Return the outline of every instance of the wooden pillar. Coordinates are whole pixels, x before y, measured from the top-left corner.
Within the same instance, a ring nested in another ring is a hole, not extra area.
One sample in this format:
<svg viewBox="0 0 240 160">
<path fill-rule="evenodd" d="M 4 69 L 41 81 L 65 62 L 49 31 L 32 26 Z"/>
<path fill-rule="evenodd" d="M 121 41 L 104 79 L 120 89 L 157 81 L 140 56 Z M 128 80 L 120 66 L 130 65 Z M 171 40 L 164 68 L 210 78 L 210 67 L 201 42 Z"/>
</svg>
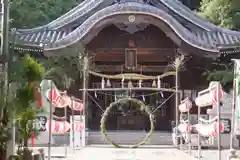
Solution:
<svg viewBox="0 0 240 160">
<path fill-rule="evenodd" d="M 90 127 L 88 125 L 88 99 L 87 101 L 88 94 L 86 90 L 88 87 L 89 70 L 89 60 L 87 54 L 85 54 L 83 60 L 84 65 L 83 66 L 83 86 L 82 99 L 84 107 L 85 123 L 85 128 L 86 128 Z"/>
<path fill-rule="evenodd" d="M 175 93 L 176 91 L 175 96 L 175 115 L 176 127 L 178 125 L 179 115 L 178 107 L 179 103 L 179 96 L 178 92 L 179 86 L 179 73 L 178 69 L 176 69 L 175 82 Z"/>
</svg>

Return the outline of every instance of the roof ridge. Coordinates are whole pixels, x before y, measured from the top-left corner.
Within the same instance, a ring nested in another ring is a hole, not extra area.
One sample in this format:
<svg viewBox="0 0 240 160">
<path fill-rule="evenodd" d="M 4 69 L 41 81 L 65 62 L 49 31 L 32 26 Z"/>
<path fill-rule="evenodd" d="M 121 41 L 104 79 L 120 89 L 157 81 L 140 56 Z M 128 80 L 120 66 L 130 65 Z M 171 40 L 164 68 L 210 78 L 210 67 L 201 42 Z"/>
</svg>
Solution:
<svg viewBox="0 0 240 160">
<path fill-rule="evenodd" d="M 158 0 L 160 1 L 170 9 L 174 11 L 176 13 L 188 20 L 206 30 L 211 31 L 222 32 L 226 34 L 235 35 L 240 35 L 240 32 L 231 30 L 230 29 L 222 28 L 213 24 L 210 22 L 204 19 L 199 16 L 189 8 L 182 3 L 178 0 Z"/>
</svg>

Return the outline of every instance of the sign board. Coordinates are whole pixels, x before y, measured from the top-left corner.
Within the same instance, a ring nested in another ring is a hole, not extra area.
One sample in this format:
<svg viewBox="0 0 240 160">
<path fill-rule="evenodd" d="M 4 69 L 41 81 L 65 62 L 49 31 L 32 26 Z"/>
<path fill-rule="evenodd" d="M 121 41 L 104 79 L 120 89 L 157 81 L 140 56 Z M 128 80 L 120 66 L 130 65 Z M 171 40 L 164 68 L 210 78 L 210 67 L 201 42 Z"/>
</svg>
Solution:
<svg viewBox="0 0 240 160">
<path fill-rule="evenodd" d="M 47 117 L 43 116 L 37 116 L 36 119 L 33 124 L 34 128 L 38 131 L 42 131 L 40 132 L 46 131 L 46 129 Z"/>
<path fill-rule="evenodd" d="M 231 120 L 229 119 L 221 119 L 221 123 L 222 122 L 224 126 L 224 130 L 223 134 L 227 134 L 231 133 Z"/>
<path fill-rule="evenodd" d="M 126 91 L 116 91 L 115 94 L 115 99 L 116 97 L 115 101 L 120 99 L 128 97 L 128 92 Z"/>
</svg>

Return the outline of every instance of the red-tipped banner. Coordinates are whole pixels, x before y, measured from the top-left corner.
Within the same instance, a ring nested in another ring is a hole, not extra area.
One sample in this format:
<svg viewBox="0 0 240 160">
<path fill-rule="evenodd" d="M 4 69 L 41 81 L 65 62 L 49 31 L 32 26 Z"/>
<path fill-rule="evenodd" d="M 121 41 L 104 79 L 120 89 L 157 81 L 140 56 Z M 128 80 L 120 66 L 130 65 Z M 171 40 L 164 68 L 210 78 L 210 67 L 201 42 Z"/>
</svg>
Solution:
<svg viewBox="0 0 240 160">
<path fill-rule="evenodd" d="M 52 123 L 52 132 L 55 133 L 63 134 L 69 131 L 71 127 L 72 127 L 74 131 L 78 132 L 82 131 L 85 127 L 84 124 L 80 123 L 73 123 L 75 124 L 71 126 L 70 123 L 69 123 L 66 121 L 57 121 L 53 120 Z M 50 129 L 50 121 L 48 120 L 46 124 L 46 131 L 49 131 Z"/>
<path fill-rule="evenodd" d="M 196 128 L 199 133 L 203 136 L 209 137 L 210 136 L 217 136 L 219 134 L 218 129 L 219 122 L 218 124 L 218 122 L 214 122 L 211 124 L 196 124 Z M 224 126 L 220 121 L 220 133 L 223 133 L 224 131 Z"/>
<path fill-rule="evenodd" d="M 182 132 L 186 133 L 187 131 L 187 133 L 190 132 L 191 132 L 192 128 L 192 126 L 187 124 L 180 124 L 178 127 L 179 131 Z"/>
</svg>

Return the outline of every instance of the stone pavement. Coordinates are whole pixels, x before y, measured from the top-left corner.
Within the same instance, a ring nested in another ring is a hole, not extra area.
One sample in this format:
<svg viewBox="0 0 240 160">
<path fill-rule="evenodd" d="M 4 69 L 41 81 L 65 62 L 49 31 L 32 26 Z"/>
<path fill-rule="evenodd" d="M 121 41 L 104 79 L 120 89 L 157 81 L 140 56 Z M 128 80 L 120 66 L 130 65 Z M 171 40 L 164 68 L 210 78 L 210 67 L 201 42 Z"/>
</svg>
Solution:
<svg viewBox="0 0 240 160">
<path fill-rule="evenodd" d="M 218 151 L 216 150 L 202 150 L 201 152 L 202 160 L 218 160 Z M 222 150 L 221 153 L 221 160 L 227 160 L 227 155 L 228 157 L 229 150 Z M 198 152 L 197 150 L 193 150 L 192 152 L 192 156 L 196 157 L 198 156 Z M 240 154 L 238 153 L 237 153 L 238 155 Z"/>
<path fill-rule="evenodd" d="M 50 159 L 55 160 L 80 160 L 78 159 L 85 160 L 95 160 L 97 159 L 106 160 L 156 160 L 162 159 L 173 160 L 179 159 L 180 160 L 192 160 L 196 159 L 192 157 L 182 151 L 176 149 L 169 146 L 163 146 L 159 147 L 150 146 L 146 148 L 130 149 L 122 149 L 114 148 L 107 146 L 90 146 L 88 147 L 77 150 L 76 150 L 74 154 L 71 148 L 67 148 L 67 154 L 68 152 L 66 159 L 64 156 L 65 151 L 64 147 L 56 147 L 52 148 L 51 156 L 54 156 Z M 47 148 L 43 148 L 45 149 L 45 153 L 47 153 Z"/>
</svg>

